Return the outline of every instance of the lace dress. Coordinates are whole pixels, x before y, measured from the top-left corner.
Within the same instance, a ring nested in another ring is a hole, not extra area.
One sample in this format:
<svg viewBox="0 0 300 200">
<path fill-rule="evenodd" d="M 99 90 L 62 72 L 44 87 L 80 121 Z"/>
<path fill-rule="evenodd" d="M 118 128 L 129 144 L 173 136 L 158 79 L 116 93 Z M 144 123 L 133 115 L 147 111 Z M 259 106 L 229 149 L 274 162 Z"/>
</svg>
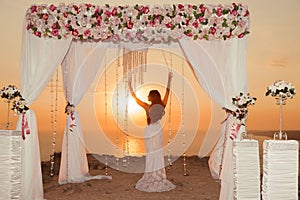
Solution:
<svg viewBox="0 0 300 200">
<path fill-rule="evenodd" d="M 146 153 L 147 151 L 146 158 L 146 163 L 145 172 L 142 178 L 136 184 L 135 188 L 141 191 L 148 192 L 162 192 L 171 190 L 176 187 L 171 182 L 167 180 L 164 162 L 163 153 L 163 136 L 162 127 L 160 123 L 160 119 L 164 113 L 164 108 L 160 105 L 155 105 L 151 107 L 149 113 L 151 119 L 151 123 L 146 127 L 144 135 L 145 137 Z"/>
</svg>

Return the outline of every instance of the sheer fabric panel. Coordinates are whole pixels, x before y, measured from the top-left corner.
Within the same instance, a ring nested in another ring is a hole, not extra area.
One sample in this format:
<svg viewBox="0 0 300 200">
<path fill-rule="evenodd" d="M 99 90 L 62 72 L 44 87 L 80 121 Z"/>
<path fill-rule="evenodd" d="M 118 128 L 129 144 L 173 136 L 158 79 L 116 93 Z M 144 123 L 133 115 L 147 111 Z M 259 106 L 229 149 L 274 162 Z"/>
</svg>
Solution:
<svg viewBox="0 0 300 200">
<path fill-rule="evenodd" d="M 23 27 L 23 36 L 20 65 L 20 85 L 23 98 L 25 99 L 28 105 L 31 105 L 41 93 L 47 85 L 53 74 L 61 62 L 69 47 L 71 39 L 61 40 L 57 40 L 45 38 L 39 38 L 26 31 L 26 27 Z M 26 139 L 24 141 L 24 162 L 22 168 L 22 190 L 24 199 L 43 199 L 43 190 L 41 168 L 40 153 L 36 117 L 33 110 L 26 111 L 26 118 L 28 122 L 30 130 L 30 134 L 26 135 Z M 18 120 L 17 130 L 21 130 L 21 126 L 22 116 Z"/>
<path fill-rule="evenodd" d="M 105 55 L 105 48 L 98 48 L 94 45 L 88 43 L 84 44 L 80 41 L 73 41 L 69 50 L 62 64 L 62 71 L 64 92 L 67 102 L 69 102 L 76 107 L 80 102 L 83 96 L 85 95 L 97 72 Z M 83 135 L 79 115 L 75 110 L 73 114 L 67 115 L 66 125 L 63 140 L 62 154 L 59 177 L 59 183 L 62 184 L 70 182 L 81 182 L 92 179 L 88 172 L 88 165 Z M 70 123 L 76 124 L 70 130 Z M 99 176 L 100 179 L 106 176 Z M 74 117 L 74 120 L 71 118 Z"/>
<path fill-rule="evenodd" d="M 192 67 L 199 83 L 212 99 L 222 107 L 234 110 L 234 107 L 231 102 L 231 98 L 237 95 L 241 92 L 247 92 L 248 81 L 247 81 L 246 58 L 247 37 L 240 39 L 235 39 L 215 41 L 197 41 L 182 39 L 179 41 L 180 45 Z M 220 198 L 227 199 L 233 199 L 232 192 L 232 151 L 224 149 L 224 147 L 229 148 L 232 146 L 232 141 L 227 139 L 224 144 L 224 140 L 226 136 L 231 129 L 227 129 L 221 128 L 220 132 L 211 131 L 207 133 L 199 152 L 199 156 L 201 157 L 209 154 L 215 145 L 215 147 L 215 151 L 210 161 L 210 169 L 214 178 L 221 179 L 222 184 Z M 222 171 L 227 173 L 220 176 L 216 172 L 220 171 L 219 166 L 222 165 Z M 225 120 L 225 126 L 230 126 L 230 120 Z M 220 121 L 214 121 L 212 118 L 212 124 L 220 123 Z M 226 163 L 219 163 L 223 160 L 226 160 Z M 219 157 L 223 155 L 223 159 Z M 218 139 L 220 139 L 216 146 Z"/>
</svg>

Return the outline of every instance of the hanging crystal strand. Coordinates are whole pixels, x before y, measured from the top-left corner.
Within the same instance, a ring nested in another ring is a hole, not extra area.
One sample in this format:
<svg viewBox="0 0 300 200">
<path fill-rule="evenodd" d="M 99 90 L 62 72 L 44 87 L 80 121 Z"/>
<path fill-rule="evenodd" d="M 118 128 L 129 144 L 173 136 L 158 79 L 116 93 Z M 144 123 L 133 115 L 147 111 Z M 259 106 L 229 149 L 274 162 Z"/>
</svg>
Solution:
<svg viewBox="0 0 300 200">
<path fill-rule="evenodd" d="M 53 89 L 53 76 L 50 81 L 50 97 L 51 101 L 50 106 L 50 120 L 52 132 L 53 135 L 54 133 L 54 102 L 53 98 L 54 100 Z M 50 155 L 50 176 L 53 177 L 54 175 L 54 170 L 52 169 L 54 169 L 53 165 L 54 167 L 54 159 L 53 144 L 53 140 L 52 142 L 52 153 Z"/>
<path fill-rule="evenodd" d="M 116 125 L 117 123 L 116 130 L 116 167 L 118 170 L 119 164 L 119 132 L 119 70 L 118 72 L 120 65 L 120 45 L 118 45 L 117 56 L 116 76 L 116 116 Z"/>
<path fill-rule="evenodd" d="M 56 149 L 56 144 L 57 126 L 57 121 L 58 103 L 58 77 L 59 73 L 57 68 L 56 76 L 55 91 L 55 102 L 54 109 L 53 130 L 52 147 L 52 153 L 50 161 L 51 165 L 50 174 L 50 176 L 54 176 L 55 157 Z"/>
<path fill-rule="evenodd" d="M 107 116 L 108 112 L 107 111 L 108 107 L 107 100 L 107 53 L 105 49 L 104 62 L 105 67 L 104 78 L 105 83 L 104 85 L 105 89 L 104 87 L 105 93 L 105 125 L 107 131 Z M 106 152 L 105 159 L 105 175 L 106 175 L 110 174 L 108 172 L 108 156 Z"/>
<path fill-rule="evenodd" d="M 143 70 L 145 63 L 143 61 L 144 53 L 145 55 L 144 51 L 140 52 L 139 53 L 139 61 L 140 65 L 139 70 L 139 77 L 140 75 L 139 80 L 140 84 L 143 84 L 144 80 L 143 73 L 144 73 L 143 71 L 145 70 Z"/>
<path fill-rule="evenodd" d="M 128 151 L 129 153 L 128 146 L 128 92 L 127 85 L 125 85 L 125 99 L 126 103 L 125 108 L 124 127 L 125 138 L 124 145 L 124 153 L 125 155 L 123 159 L 123 166 L 126 167 L 128 166 Z M 128 77 L 127 78 L 128 80 Z"/>
<path fill-rule="evenodd" d="M 126 48 L 123 48 L 123 77 L 125 77 L 127 72 L 128 60 L 127 61 L 128 53 Z"/>
<path fill-rule="evenodd" d="M 170 89 L 169 106 L 169 110 L 168 127 L 168 144 L 167 142 L 168 149 L 167 154 L 168 168 L 166 169 L 170 169 L 172 167 L 171 150 L 171 139 L 172 133 L 171 120 L 172 104 L 172 92 Z M 172 55 L 171 51 L 169 51 L 170 55 L 170 63 L 168 63 L 164 53 L 164 50 L 163 52 L 163 56 L 166 63 L 168 67 L 170 67 L 172 72 L 173 64 Z"/>
<path fill-rule="evenodd" d="M 172 132 L 171 125 L 171 105 L 172 107 L 171 99 L 171 95 L 170 93 L 169 107 L 169 111 L 168 126 L 168 144 L 167 142 L 168 150 L 167 158 L 168 164 L 168 168 L 169 170 L 172 166 L 171 155 L 171 145 L 170 147 L 171 141 Z"/>
<path fill-rule="evenodd" d="M 181 67 L 182 73 L 181 75 L 182 79 L 181 85 L 182 89 L 182 95 L 181 93 L 182 101 L 182 106 L 181 104 L 182 110 L 182 119 L 181 123 L 182 131 L 182 141 L 183 148 L 185 151 L 186 146 L 185 139 L 185 122 L 184 124 L 185 116 L 185 107 L 184 109 L 185 103 L 185 99 L 184 92 L 185 94 L 184 85 L 185 87 L 184 80 L 184 74 L 185 76 L 184 69 L 184 60 L 185 59 L 181 58 L 182 59 L 182 63 Z M 188 175 L 187 172 L 186 154 L 184 151 L 183 155 L 183 175 L 186 176 Z"/>
<path fill-rule="evenodd" d="M 125 95 L 125 100 L 126 104 L 125 108 L 124 125 L 124 129 L 125 137 L 123 145 L 123 160 L 122 158 L 123 167 L 127 167 L 127 136 L 128 130 L 127 132 L 128 120 L 128 98 L 127 83 L 129 80 L 129 76 L 128 72 L 130 71 L 131 59 L 131 53 L 128 49 L 124 48 L 123 49 L 123 74 L 125 86 L 125 91 L 124 89 Z"/>
</svg>

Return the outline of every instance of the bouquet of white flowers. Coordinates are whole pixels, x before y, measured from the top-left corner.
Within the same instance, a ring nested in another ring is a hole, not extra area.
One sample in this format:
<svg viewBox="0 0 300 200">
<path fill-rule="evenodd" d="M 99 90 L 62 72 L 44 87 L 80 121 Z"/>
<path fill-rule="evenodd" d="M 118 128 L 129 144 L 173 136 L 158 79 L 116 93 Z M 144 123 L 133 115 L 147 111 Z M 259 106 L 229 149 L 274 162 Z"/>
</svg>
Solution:
<svg viewBox="0 0 300 200">
<path fill-rule="evenodd" d="M 257 98 L 253 97 L 252 98 L 248 92 L 246 95 L 241 92 L 240 95 L 232 98 L 232 103 L 238 108 L 233 112 L 233 116 L 238 120 L 238 123 L 243 124 L 245 124 L 245 121 L 247 117 L 248 113 L 248 106 L 250 105 L 254 105 Z"/>
<path fill-rule="evenodd" d="M 16 86 L 12 85 L 7 85 L 9 86 L 5 86 L 0 90 L 1 98 L 5 98 L 9 100 L 9 101 L 15 99 L 17 97 L 21 97 L 21 95 L 20 91 Z"/>
<path fill-rule="evenodd" d="M 286 82 L 282 80 L 278 80 L 273 84 L 267 87 L 267 89 L 266 96 L 270 95 L 274 97 L 281 97 L 286 99 L 287 98 L 291 98 L 291 100 L 296 93 L 296 91 L 294 87 L 291 83 L 286 83 Z"/>
<path fill-rule="evenodd" d="M 287 133 L 282 131 L 282 113 L 283 105 L 287 104 L 286 103 L 287 98 L 288 98 L 292 99 L 293 97 L 296 93 L 296 91 L 294 87 L 291 83 L 286 83 L 286 82 L 282 80 L 278 80 L 273 84 L 272 85 L 267 87 L 266 97 L 267 96 L 269 95 L 275 97 L 277 106 L 278 105 L 280 105 L 280 121 L 279 119 L 280 127 L 279 132 L 276 132 L 274 135 L 274 139 L 283 139 L 283 138 L 287 139 Z"/>
<path fill-rule="evenodd" d="M 230 139 L 234 140 L 235 139 L 238 137 L 238 133 L 242 125 L 246 126 L 246 121 L 248 114 L 248 106 L 250 105 L 254 105 L 256 100 L 258 100 L 254 97 L 251 97 L 249 93 L 245 94 L 241 92 L 240 92 L 239 96 L 233 97 L 232 100 L 233 105 L 237 106 L 236 110 L 235 110 L 231 112 L 233 116 L 236 120 L 235 123 L 233 123 L 231 130 Z M 248 136 L 246 132 L 245 131 L 245 136 Z"/>
</svg>

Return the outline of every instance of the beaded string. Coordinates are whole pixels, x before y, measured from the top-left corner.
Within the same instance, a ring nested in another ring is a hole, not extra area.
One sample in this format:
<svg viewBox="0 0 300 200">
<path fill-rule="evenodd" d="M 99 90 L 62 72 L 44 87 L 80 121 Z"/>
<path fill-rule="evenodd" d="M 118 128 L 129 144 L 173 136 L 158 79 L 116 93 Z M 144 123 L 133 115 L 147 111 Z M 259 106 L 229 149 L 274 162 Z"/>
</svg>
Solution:
<svg viewBox="0 0 300 200">
<path fill-rule="evenodd" d="M 170 90 L 169 104 L 168 123 L 168 139 L 167 146 L 168 148 L 167 153 L 168 169 L 170 169 L 172 165 L 171 152 L 171 143 L 172 129 L 171 124 L 172 102 L 172 90 Z M 171 72 L 173 71 L 173 64 L 172 53 L 169 49 L 170 63 L 167 60 L 163 49 L 162 51 L 164 60 L 166 64 Z"/>
<path fill-rule="evenodd" d="M 52 77 L 50 82 L 51 94 L 51 112 L 50 110 L 51 118 L 52 136 L 52 151 L 50 155 L 50 176 L 53 177 L 55 173 L 54 171 L 55 161 L 56 143 L 57 126 L 57 122 L 58 100 L 58 69 L 56 73 L 55 92 L 55 101 L 53 100 L 54 98 L 53 92 L 54 94 L 53 87 L 53 79 Z"/>
<path fill-rule="evenodd" d="M 184 60 L 182 56 L 181 61 L 182 59 L 181 68 L 181 79 L 182 77 L 181 84 L 182 91 L 181 95 L 181 99 L 182 115 L 181 125 L 182 137 L 182 142 L 183 148 L 185 151 L 186 146 L 185 137 L 185 122 L 184 124 L 185 118 L 185 94 L 184 96 L 185 92 L 184 75 L 185 75 L 184 66 Z M 184 151 L 183 156 L 183 175 L 185 176 L 189 175 L 187 173 L 187 165 L 186 158 L 186 154 Z"/>
<path fill-rule="evenodd" d="M 105 85 L 104 83 L 105 97 L 105 125 L 107 129 L 107 117 L 108 111 L 107 94 L 107 56 L 106 51 L 105 49 L 104 62 L 105 67 L 104 72 L 104 77 Z M 106 176 L 109 175 L 108 170 L 108 156 L 106 153 L 105 158 L 105 174 Z"/>
<path fill-rule="evenodd" d="M 115 72 L 116 72 L 116 91 L 116 125 L 117 123 L 116 130 L 116 164 L 118 170 L 119 162 L 119 129 L 119 69 L 121 64 L 120 61 L 120 51 L 121 53 L 120 45 L 118 45 L 117 56 L 117 63 Z"/>
</svg>

